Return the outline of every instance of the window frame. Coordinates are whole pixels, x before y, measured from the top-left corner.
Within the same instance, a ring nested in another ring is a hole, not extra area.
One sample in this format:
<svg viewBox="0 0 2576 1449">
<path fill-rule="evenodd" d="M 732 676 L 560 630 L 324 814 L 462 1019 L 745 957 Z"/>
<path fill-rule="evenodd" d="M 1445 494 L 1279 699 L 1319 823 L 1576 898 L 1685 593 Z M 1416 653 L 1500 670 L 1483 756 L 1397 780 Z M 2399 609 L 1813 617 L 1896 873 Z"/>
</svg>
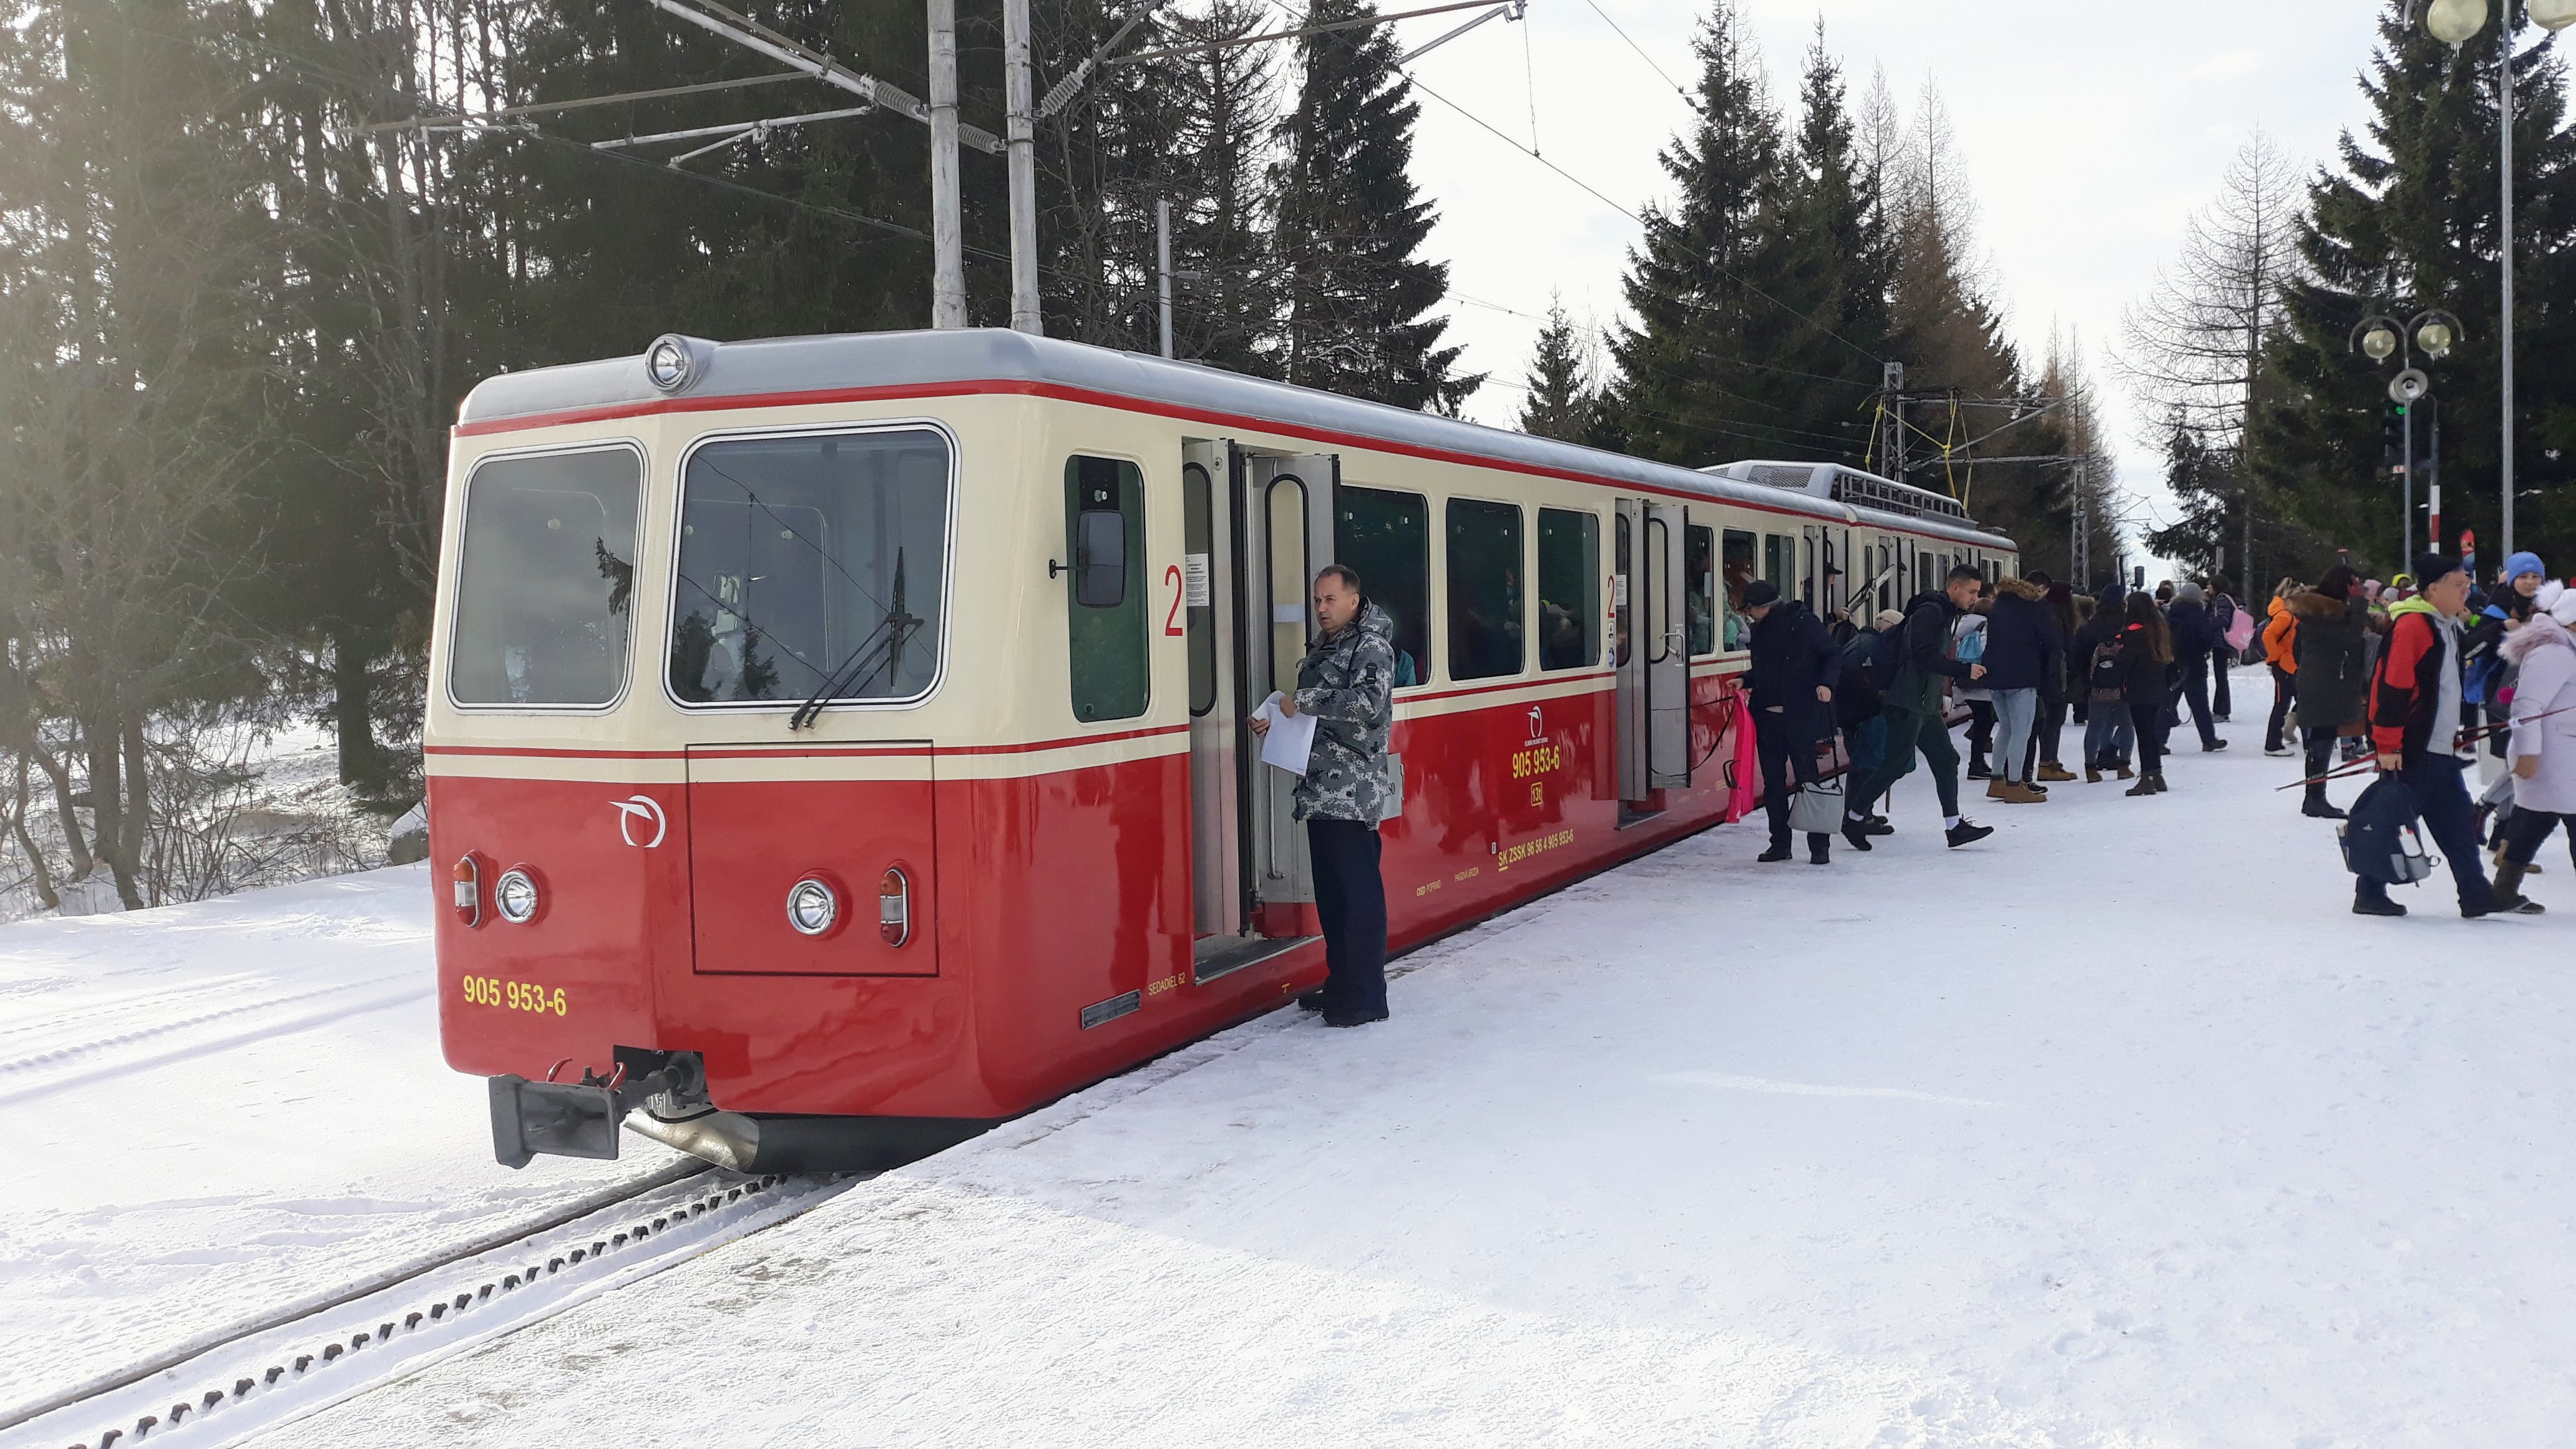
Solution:
<svg viewBox="0 0 2576 1449">
<path fill-rule="evenodd" d="M 1522 500 L 1452 493 L 1441 495 L 1440 603 L 1442 608 L 1440 637 L 1443 683 L 1454 685 L 1520 679 L 1534 675 L 1530 619 L 1536 592 L 1532 576 L 1535 532 L 1529 513 L 1534 505 Z M 1450 534 L 1451 510 L 1461 503 L 1511 509 L 1516 537 L 1515 560 L 1522 574 L 1516 621 L 1520 626 L 1517 667 L 1500 673 L 1463 677 L 1454 669 L 1457 649 L 1456 624 L 1451 608 L 1455 543 Z"/>
<path fill-rule="evenodd" d="M 1600 669 L 1606 648 L 1603 636 L 1601 600 L 1604 591 L 1603 544 L 1600 514 L 1592 509 L 1536 504 L 1528 529 L 1531 551 L 1529 603 L 1536 619 L 1543 623 L 1545 602 L 1538 578 L 1545 565 L 1546 516 L 1552 513 L 1589 522 L 1590 566 L 1586 583 L 1588 617 L 1585 622 L 1586 658 L 1576 663 L 1550 666 L 1545 660 L 1545 643 L 1536 637 L 1537 626 L 1524 622 L 1530 635 L 1528 652 L 1538 674 L 1564 674 L 1572 671 Z"/>
<path fill-rule="evenodd" d="M 1067 498 L 1067 533 L 1061 545 L 1067 555 L 1063 597 L 1067 615 L 1068 711 L 1077 727 L 1120 724 L 1149 717 L 1154 709 L 1159 630 L 1154 617 L 1156 576 L 1152 553 L 1152 507 L 1150 475 L 1143 461 L 1124 452 L 1073 445 L 1059 450 L 1063 461 L 1057 475 L 1058 487 L 1069 492 L 1074 485 L 1070 475 L 1080 459 L 1091 459 L 1135 470 L 1137 505 L 1129 563 L 1131 596 L 1110 609 L 1137 608 L 1143 693 L 1135 712 L 1087 719 L 1078 712 L 1073 687 L 1078 671 L 1073 649 L 1072 623 L 1086 609 L 1098 611 L 1101 606 L 1085 606 L 1078 601 L 1072 557 L 1076 544 L 1070 529 L 1077 513 Z M 1188 686 L 1184 678 L 1185 707 Z"/>
<path fill-rule="evenodd" d="M 947 509 L 943 523 L 944 551 L 941 563 L 943 591 L 932 678 L 919 694 L 899 699 L 827 699 L 821 703 L 829 710 L 895 711 L 915 709 L 929 702 L 944 687 L 950 658 L 951 601 L 954 591 L 960 494 L 962 490 L 962 454 L 954 431 L 941 421 L 927 417 L 726 429 L 698 435 L 683 449 L 670 476 L 667 560 L 660 582 L 666 594 L 661 641 L 665 655 L 677 629 L 680 592 L 677 586 L 687 470 L 696 452 L 711 443 L 748 439 L 805 436 L 848 436 L 878 432 L 931 431 L 942 440 L 948 455 Z M 685 713 L 793 713 L 803 707 L 802 700 L 689 702 L 679 698 L 670 686 L 668 667 L 659 670 L 664 700 Z"/>
<path fill-rule="evenodd" d="M 1725 594 L 1723 542 L 1726 531 L 1722 517 L 1713 516 L 1706 524 L 1685 520 L 1683 546 L 1684 568 L 1683 586 L 1686 646 L 1688 641 L 1690 591 L 1694 582 L 1689 563 L 1692 535 L 1707 534 L 1709 541 L 1709 566 L 1705 576 L 1710 587 L 1710 650 L 1688 649 L 1688 656 L 1693 662 L 1719 657 L 1730 652 L 1725 647 L 1725 625 L 1729 610 Z"/>
<path fill-rule="evenodd" d="M 476 456 L 463 481 L 453 541 L 447 545 L 449 578 L 437 601 L 445 606 L 444 646 L 437 654 L 443 678 L 440 693 L 447 707 L 468 714 L 584 716 L 607 715 L 620 709 L 632 695 L 641 633 L 635 601 L 630 595 L 627 655 L 618 690 L 607 702 L 595 704 L 466 703 L 454 697 L 457 598 L 464 584 L 463 567 L 467 528 L 470 521 L 473 481 L 487 463 L 566 453 L 623 450 L 631 452 L 637 460 L 636 569 L 640 574 L 653 523 L 651 454 L 639 437 L 622 435 L 615 437 L 497 449 Z M 676 574 L 676 547 L 671 572 L 666 579 Z M 670 625 L 660 637 L 667 642 Z"/>
<path fill-rule="evenodd" d="M 1421 564 L 1423 653 L 1414 659 L 1417 678 L 1412 685 L 1390 685 L 1391 698 L 1405 691 L 1432 688 L 1437 681 L 1430 656 L 1435 642 L 1445 643 L 1445 627 L 1437 631 L 1433 628 L 1436 593 L 1433 569 L 1433 537 L 1436 512 L 1430 504 L 1446 499 L 1421 489 L 1394 485 L 1353 482 L 1346 476 L 1335 481 L 1328 506 L 1333 512 L 1336 562 L 1350 562 L 1341 555 L 1339 511 L 1344 494 L 1353 490 L 1410 499 L 1421 506 L 1422 534 Z M 1362 569 L 1362 593 L 1375 603 L 1369 570 Z M 1401 640 L 1390 640 L 1400 651 Z"/>
</svg>

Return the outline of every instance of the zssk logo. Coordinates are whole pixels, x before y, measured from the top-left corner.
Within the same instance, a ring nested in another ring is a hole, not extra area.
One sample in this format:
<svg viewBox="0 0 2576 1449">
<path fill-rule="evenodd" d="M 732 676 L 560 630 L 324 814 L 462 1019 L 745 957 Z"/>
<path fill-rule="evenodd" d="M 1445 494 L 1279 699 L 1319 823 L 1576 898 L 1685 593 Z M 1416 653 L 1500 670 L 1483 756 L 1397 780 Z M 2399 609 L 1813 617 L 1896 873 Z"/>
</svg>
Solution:
<svg viewBox="0 0 2576 1449">
<path fill-rule="evenodd" d="M 662 807 L 650 795 L 638 794 L 626 800 L 610 802 L 617 813 L 621 836 L 626 844 L 648 849 L 660 846 L 667 831 L 667 818 Z M 638 821 L 642 821 L 649 830 L 649 839 L 637 839 Z"/>
</svg>

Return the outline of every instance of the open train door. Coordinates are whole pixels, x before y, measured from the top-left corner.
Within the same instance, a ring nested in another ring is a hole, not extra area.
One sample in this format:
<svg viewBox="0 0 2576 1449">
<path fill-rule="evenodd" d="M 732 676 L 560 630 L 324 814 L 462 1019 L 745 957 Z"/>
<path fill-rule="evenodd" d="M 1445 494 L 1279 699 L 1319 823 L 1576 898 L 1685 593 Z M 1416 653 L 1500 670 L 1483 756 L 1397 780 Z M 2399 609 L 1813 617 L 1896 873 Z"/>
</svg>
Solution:
<svg viewBox="0 0 2576 1449">
<path fill-rule="evenodd" d="M 1624 814 L 1632 816 L 1655 808 L 1651 797 L 1659 790 L 1687 787 L 1691 778 L 1689 743 L 1689 662 L 1683 594 L 1686 511 L 1682 507 L 1640 499 L 1619 499 L 1614 520 L 1612 594 L 1614 620 L 1618 781 Z"/>
<path fill-rule="evenodd" d="M 1294 775 L 1263 764 L 1248 721 L 1272 691 L 1290 689 L 1313 630 L 1308 586 L 1314 570 L 1331 560 L 1331 510 L 1339 460 L 1329 455 L 1260 458 L 1222 441 L 1188 443 L 1184 448 L 1185 587 L 1190 656 L 1194 980 L 1204 983 L 1311 940 L 1313 883 L 1303 831 L 1293 816 Z"/>
</svg>

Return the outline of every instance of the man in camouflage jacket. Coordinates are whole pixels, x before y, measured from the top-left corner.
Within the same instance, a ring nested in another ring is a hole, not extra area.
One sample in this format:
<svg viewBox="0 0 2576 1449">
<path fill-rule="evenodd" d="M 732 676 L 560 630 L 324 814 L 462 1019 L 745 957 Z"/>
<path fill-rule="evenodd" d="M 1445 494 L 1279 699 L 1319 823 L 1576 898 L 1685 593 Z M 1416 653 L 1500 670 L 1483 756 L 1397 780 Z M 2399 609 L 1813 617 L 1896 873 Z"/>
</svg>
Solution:
<svg viewBox="0 0 2576 1449">
<path fill-rule="evenodd" d="M 1356 572 L 1338 564 L 1323 569 L 1314 580 L 1313 604 L 1320 635 L 1298 668 L 1298 688 L 1280 701 L 1283 715 L 1311 714 L 1318 723 L 1306 771 L 1294 791 L 1295 815 L 1305 823 L 1329 974 L 1325 988 L 1300 999 L 1300 1005 L 1322 1011 L 1327 1026 L 1346 1027 L 1387 1018 L 1384 970 L 1387 922 L 1377 826 L 1393 807 L 1385 753 L 1392 722 L 1391 692 L 1396 666 L 1390 619 L 1364 599 Z"/>
</svg>

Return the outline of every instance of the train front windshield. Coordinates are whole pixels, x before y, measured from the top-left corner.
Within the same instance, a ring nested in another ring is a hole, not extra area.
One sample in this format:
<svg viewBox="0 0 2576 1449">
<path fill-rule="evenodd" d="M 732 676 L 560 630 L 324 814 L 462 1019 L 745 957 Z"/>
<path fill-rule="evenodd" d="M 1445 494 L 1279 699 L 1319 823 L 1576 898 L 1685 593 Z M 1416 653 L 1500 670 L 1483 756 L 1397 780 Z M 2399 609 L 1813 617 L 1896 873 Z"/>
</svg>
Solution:
<svg viewBox="0 0 2576 1449">
<path fill-rule="evenodd" d="M 449 673 L 451 699 L 464 706 L 593 707 L 612 703 L 623 691 L 628 667 L 631 599 L 642 482 L 642 460 L 631 448 L 618 447 L 493 458 L 477 466 L 468 481 Z"/>
</svg>

